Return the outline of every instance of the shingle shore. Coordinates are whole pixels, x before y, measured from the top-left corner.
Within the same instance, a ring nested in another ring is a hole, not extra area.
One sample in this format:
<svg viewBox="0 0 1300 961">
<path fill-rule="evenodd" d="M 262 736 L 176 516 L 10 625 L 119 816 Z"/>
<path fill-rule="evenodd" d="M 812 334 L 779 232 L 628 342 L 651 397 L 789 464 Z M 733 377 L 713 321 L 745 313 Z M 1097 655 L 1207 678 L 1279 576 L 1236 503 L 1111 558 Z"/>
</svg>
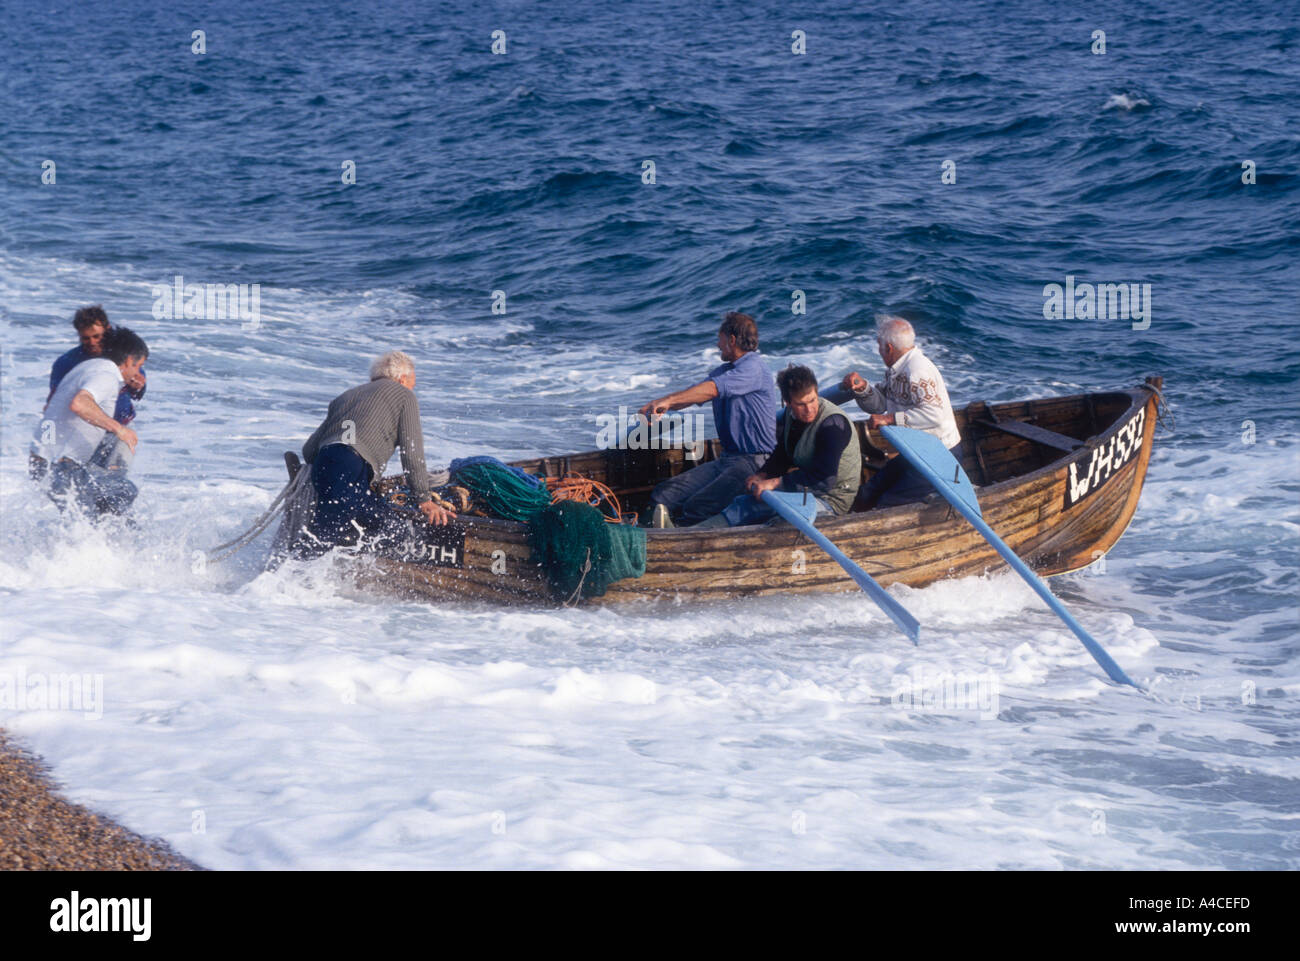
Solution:
<svg viewBox="0 0 1300 961">
<path fill-rule="evenodd" d="M 202 870 L 199 866 L 177 855 L 162 841 L 143 838 L 105 818 L 58 796 L 46 770 L 38 759 L 21 749 L 0 730 L 0 870 Z"/>
</svg>

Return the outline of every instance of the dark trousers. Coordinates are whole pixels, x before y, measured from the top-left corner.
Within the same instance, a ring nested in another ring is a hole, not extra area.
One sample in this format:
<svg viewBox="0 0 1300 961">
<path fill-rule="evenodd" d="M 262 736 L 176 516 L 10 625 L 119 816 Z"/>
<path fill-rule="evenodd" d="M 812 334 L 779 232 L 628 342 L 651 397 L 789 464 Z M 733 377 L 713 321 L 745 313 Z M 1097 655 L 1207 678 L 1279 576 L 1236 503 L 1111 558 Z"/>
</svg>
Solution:
<svg viewBox="0 0 1300 961">
<path fill-rule="evenodd" d="M 695 524 L 719 513 L 744 491 L 744 479 L 755 472 L 766 462 L 767 454 L 732 454 L 691 467 L 680 474 L 662 482 L 653 489 L 651 496 L 653 502 L 663 504 L 682 525 Z"/>
<path fill-rule="evenodd" d="M 898 455 L 891 459 L 860 489 L 854 506 L 855 510 L 867 510 L 874 507 L 885 508 L 924 500 L 934 490 L 933 485 L 902 456 Z M 960 443 L 950 448 L 950 452 L 960 463 Z"/>
<path fill-rule="evenodd" d="M 393 507 L 371 489 L 373 471 L 369 464 L 348 445 L 332 444 L 321 449 L 312 463 L 310 479 L 317 496 L 316 512 L 307 530 L 325 547 L 355 545 L 362 534 L 377 539 L 376 546 L 400 539 L 409 532 L 409 524 Z"/>
<path fill-rule="evenodd" d="M 73 501 L 88 515 L 95 518 L 107 513 L 123 514 L 130 508 L 138 493 L 137 487 L 125 477 L 125 472 L 81 465 L 65 457 L 51 466 L 49 495 L 62 511 Z"/>
</svg>

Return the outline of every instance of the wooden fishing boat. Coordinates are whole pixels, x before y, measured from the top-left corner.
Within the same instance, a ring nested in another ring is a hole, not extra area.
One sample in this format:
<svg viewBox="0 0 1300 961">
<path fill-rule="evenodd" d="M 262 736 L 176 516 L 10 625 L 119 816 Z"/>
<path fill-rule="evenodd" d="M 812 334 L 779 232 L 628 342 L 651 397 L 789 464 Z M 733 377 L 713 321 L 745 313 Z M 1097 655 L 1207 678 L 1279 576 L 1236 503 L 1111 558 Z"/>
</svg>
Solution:
<svg viewBox="0 0 1300 961">
<path fill-rule="evenodd" d="M 962 437 L 961 464 L 976 486 L 985 521 L 1039 574 L 1049 576 L 1087 567 L 1114 546 L 1134 516 L 1149 462 L 1161 401 L 1161 379 L 1154 377 L 1135 389 L 993 404 L 978 401 L 954 412 Z M 645 576 L 612 582 L 605 594 L 583 603 L 608 604 L 661 599 L 700 601 L 758 595 L 853 591 L 858 587 L 842 568 L 791 526 L 776 524 L 736 528 L 647 530 Z M 402 595 L 435 599 L 461 598 L 533 604 L 554 604 L 544 572 L 530 561 L 526 524 L 496 519 L 463 516 L 453 532 L 431 527 L 428 548 L 419 559 L 368 558 L 357 573 L 361 584 Z M 925 502 L 817 520 L 817 527 L 884 587 L 896 582 L 920 587 L 943 578 L 965 577 L 1006 567 L 991 546 L 935 493 Z M 548 479 L 574 472 L 612 487 L 625 508 L 643 509 L 655 484 L 693 466 L 683 449 L 637 450 L 612 449 L 516 461 L 515 466 Z M 880 434 L 855 420 L 864 450 L 864 480 L 886 463 L 890 447 Z M 711 441 L 700 462 L 720 455 L 717 441 Z"/>
</svg>

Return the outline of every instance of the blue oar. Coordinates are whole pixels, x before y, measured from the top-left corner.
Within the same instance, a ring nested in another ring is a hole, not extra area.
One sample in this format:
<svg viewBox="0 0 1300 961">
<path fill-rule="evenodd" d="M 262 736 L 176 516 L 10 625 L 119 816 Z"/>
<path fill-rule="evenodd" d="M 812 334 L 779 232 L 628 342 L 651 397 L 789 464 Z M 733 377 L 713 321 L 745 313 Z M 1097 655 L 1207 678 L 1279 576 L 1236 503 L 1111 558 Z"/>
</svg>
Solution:
<svg viewBox="0 0 1300 961">
<path fill-rule="evenodd" d="M 837 562 L 914 643 L 918 642 L 920 623 L 858 565 L 833 544 L 825 535 L 815 529 L 812 520 L 816 513 L 816 506 L 814 501 L 799 494 L 771 491 L 764 491 L 760 498 L 776 511 L 780 516 L 819 546 Z"/>
<path fill-rule="evenodd" d="M 820 391 L 820 396 L 832 403 L 839 405 L 844 405 L 854 400 L 855 396 L 852 391 L 845 388 L 838 384 L 834 384 L 826 387 Z"/>
<path fill-rule="evenodd" d="M 1045 583 L 998 537 L 984 520 L 971 482 L 952 455 L 937 438 L 918 430 L 895 426 L 883 426 L 881 432 L 910 464 L 923 474 L 944 498 L 957 509 L 1066 624 L 1080 640 L 1113 681 L 1140 688 L 1118 665 L 1051 592 Z"/>
</svg>

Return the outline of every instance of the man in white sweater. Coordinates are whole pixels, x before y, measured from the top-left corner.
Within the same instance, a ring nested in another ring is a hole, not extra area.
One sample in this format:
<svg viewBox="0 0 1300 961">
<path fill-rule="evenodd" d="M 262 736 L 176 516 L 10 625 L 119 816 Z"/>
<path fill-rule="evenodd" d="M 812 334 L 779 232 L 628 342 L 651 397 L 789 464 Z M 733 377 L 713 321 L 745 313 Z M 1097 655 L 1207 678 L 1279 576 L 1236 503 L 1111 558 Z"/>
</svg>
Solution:
<svg viewBox="0 0 1300 961">
<path fill-rule="evenodd" d="M 936 366 L 916 347 L 914 330 L 908 321 L 898 317 L 886 317 L 878 323 L 877 348 L 886 368 L 885 380 L 877 386 L 871 385 L 855 371 L 845 376 L 842 386 L 852 392 L 859 407 L 872 415 L 869 419 L 870 426 L 896 425 L 921 430 L 938 438 L 960 462 L 961 440 L 944 381 Z M 875 507 L 890 507 L 923 499 L 932 491 L 932 486 L 900 456 L 894 458 L 860 490 L 855 509 L 863 510 Z"/>
</svg>

